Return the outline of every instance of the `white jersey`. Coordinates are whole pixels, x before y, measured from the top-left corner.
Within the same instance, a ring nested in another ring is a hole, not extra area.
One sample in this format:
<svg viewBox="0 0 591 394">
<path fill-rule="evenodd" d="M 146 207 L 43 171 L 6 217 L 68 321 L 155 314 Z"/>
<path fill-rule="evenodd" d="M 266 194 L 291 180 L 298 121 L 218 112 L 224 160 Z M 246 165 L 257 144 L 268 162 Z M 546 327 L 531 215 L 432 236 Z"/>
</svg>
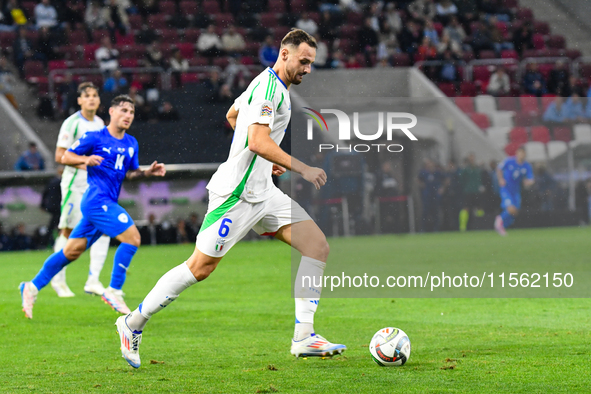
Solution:
<svg viewBox="0 0 591 394">
<path fill-rule="evenodd" d="M 248 202 L 262 202 L 270 196 L 275 186 L 272 181 L 272 163 L 250 151 L 248 147 L 248 127 L 253 123 L 268 124 L 271 130 L 270 136 L 279 146 L 283 138 L 291 117 L 291 104 L 288 90 L 284 83 L 271 68 L 267 68 L 252 81 L 246 90 L 234 103 L 234 109 L 239 110 L 228 160 L 220 166 L 207 185 L 208 190 L 220 196 L 232 195 Z"/>
<path fill-rule="evenodd" d="M 57 147 L 68 149 L 87 132 L 92 131 L 100 131 L 104 126 L 104 121 L 96 115 L 92 121 L 86 120 L 79 111 L 66 119 L 62 125 L 58 136 Z M 88 186 L 87 181 L 87 172 L 69 166 L 65 166 L 61 182 L 62 190 L 72 191 L 81 193 L 85 192 Z"/>
</svg>

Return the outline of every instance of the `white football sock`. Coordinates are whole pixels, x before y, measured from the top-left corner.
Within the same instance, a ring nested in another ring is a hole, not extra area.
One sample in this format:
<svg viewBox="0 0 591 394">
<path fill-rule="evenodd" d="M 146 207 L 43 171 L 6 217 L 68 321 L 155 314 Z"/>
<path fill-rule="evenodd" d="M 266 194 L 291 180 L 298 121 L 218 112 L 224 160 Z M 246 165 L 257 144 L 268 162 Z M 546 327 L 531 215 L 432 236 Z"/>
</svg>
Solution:
<svg viewBox="0 0 591 394">
<path fill-rule="evenodd" d="M 54 244 L 54 249 L 53 247 L 54 252 L 58 252 L 64 248 L 67 242 L 68 238 L 67 238 L 61 234 L 60 234 L 56 240 Z M 66 267 L 64 267 L 61 271 L 56 274 L 52 279 L 51 282 L 55 284 L 61 283 L 65 283 L 66 281 Z"/>
<path fill-rule="evenodd" d="M 128 326 L 133 330 L 138 331 L 142 331 L 145 325 L 151 316 L 167 306 L 178 297 L 181 292 L 197 282 L 195 277 L 185 262 L 184 262 L 163 275 L 138 308 L 128 317 L 127 322 Z"/>
<path fill-rule="evenodd" d="M 91 246 L 90 251 L 90 264 L 88 282 L 99 282 L 100 273 L 104 265 L 108 253 L 110 242 L 110 237 L 103 235 Z"/>
<path fill-rule="evenodd" d="M 322 280 L 326 263 L 303 255 L 297 273 L 294 290 L 295 302 L 295 313 L 296 321 L 294 333 L 294 340 L 299 341 L 311 335 L 314 331 L 313 325 L 314 321 L 314 315 L 317 309 L 320 295 L 322 290 Z"/>
</svg>

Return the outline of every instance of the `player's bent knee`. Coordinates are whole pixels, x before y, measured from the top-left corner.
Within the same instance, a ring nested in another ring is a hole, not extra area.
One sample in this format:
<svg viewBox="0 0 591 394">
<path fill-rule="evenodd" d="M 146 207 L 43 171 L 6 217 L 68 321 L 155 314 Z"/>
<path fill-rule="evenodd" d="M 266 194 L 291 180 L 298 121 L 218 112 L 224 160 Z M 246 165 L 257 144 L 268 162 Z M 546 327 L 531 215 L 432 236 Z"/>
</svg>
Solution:
<svg viewBox="0 0 591 394">
<path fill-rule="evenodd" d="M 75 240 L 70 240 L 66 245 L 63 250 L 64 255 L 68 260 L 73 261 L 79 258 L 81 254 L 85 251 L 86 247 L 86 239 L 77 239 Z"/>
<path fill-rule="evenodd" d="M 519 212 L 519 211 L 516 207 L 512 206 L 511 206 L 506 210 L 513 216 L 517 216 Z"/>
<path fill-rule="evenodd" d="M 193 274 L 197 281 L 201 281 L 207 278 L 216 268 L 221 258 L 215 258 L 201 253 L 196 250 L 186 263 L 189 268 Z"/>
</svg>

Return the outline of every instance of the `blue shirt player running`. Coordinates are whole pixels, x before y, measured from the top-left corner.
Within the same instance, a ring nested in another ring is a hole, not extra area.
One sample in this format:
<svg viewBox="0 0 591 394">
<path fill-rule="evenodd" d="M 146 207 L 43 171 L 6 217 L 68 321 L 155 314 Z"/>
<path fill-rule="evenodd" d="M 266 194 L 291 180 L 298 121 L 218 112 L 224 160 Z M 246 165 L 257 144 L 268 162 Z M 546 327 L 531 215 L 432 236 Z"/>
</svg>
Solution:
<svg viewBox="0 0 591 394">
<path fill-rule="evenodd" d="M 499 182 L 502 213 L 496 217 L 494 226 L 496 231 L 503 236 L 507 235 L 505 229 L 512 225 L 521 207 L 521 185 L 523 181 L 524 187 L 530 187 L 534 182 L 533 172 L 531 164 L 525 161 L 526 155 L 524 147 L 518 148 L 514 157 L 509 157 L 499 164 L 497 171 L 497 175 Z"/>
<path fill-rule="evenodd" d="M 82 198 L 81 205 L 82 219 L 72 232 L 64 248 L 50 256 L 34 279 L 29 282 L 23 282 L 19 287 L 21 293 L 23 310 L 27 318 L 32 318 L 32 310 L 39 290 L 46 286 L 61 269 L 75 260 L 98 239 L 105 234 L 122 242 L 115 253 L 114 263 L 110 285 L 102 295 L 102 299 L 116 311 L 122 313 L 130 312 L 123 299 L 122 287 L 125 281 L 127 269 L 140 244 L 139 232 L 129 214 L 117 203 L 123 180 L 151 176 L 163 176 L 166 172 L 163 164 L 155 162 L 145 171 L 139 169 L 137 140 L 126 133 L 134 119 L 134 102 L 129 96 L 121 95 L 113 98 L 109 112 L 111 120 L 109 126 L 95 132 L 88 132 L 68 149 L 62 157 L 62 164 L 87 168 L 89 186 Z"/>
</svg>

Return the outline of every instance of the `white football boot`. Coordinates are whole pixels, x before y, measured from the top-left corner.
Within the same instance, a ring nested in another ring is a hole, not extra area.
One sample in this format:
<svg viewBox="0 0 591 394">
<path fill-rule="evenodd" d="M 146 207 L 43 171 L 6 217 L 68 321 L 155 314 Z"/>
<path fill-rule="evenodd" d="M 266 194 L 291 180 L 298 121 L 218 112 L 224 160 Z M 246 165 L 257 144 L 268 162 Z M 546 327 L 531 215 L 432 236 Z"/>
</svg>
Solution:
<svg viewBox="0 0 591 394">
<path fill-rule="evenodd" d="M 134 368 L 140 368 L 141 362 L 139 352 L 139 345 L 141 344 L 142 334 L 141 332 L 133 331 L 129 328 L 126 322 L 126 318 L 130 315 L 125 315 L 118 318 L 115 324 L 117 328 L 117 331 L 120 337 L 120 348 L 122 353 L 122 357 Z"/>
<path fill-rule="evenodd" d="M 331 343 L 321 336 L 314 333 L 311 336 L 300 341 L 294 341 L 292 338 L 291 350 L 291 354 L 297 357 L 330 357 L 334 355 L 341 354 L 346 350 L 346 346 L 341 344 L 335 344 Z"/>
<path fill-rule="evenodd" d="M 19 286 L 19 290 L 21 294 L 22 302 L 22 309 L 25 314 L 25 317 L 32 319 L 33 317 L 33 306 L 35 302 L 37 297 L 38 291 L 31 282 L 22 282 Z"/>
<path fill-rule="evenodd" d="M 66 282 L 54 280 L 51 281 L 51 286 L 55 291 L 60 298 L 67 298 L 74 297 L 75 295 L 68 286 Z"/>
<path fill-rule="evenodd" d="M 117 312 L 124 314 L 128 314 L 132 312 L 130 310 L 127 306 L 123 298 L 124 294 L 122 290 L 115 290 L 110 287 L 106 289 L 102 295 L 102 300 Z"/>
<path fill-rule="evenodd" d="M 105 290 L 104 286 L 98 281 L 95 281 L 88 279 L 84 287 L 84 291 L 89 294 L 94 295 L 102 296 L 104 294 Z"/>
</svg>

